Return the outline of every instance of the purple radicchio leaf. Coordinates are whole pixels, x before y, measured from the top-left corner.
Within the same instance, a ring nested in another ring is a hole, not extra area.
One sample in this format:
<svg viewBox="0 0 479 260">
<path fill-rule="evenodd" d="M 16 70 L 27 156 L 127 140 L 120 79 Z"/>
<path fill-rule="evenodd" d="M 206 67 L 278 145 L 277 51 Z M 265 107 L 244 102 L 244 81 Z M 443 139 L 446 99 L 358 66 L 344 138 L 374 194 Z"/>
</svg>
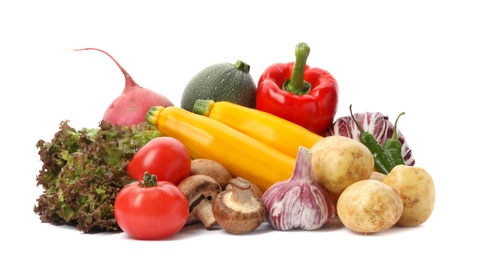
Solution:
<svg viewBox="0 0 479 260">
<path fill-rule="evenodd" d="M 364 113 L 356 113 L 354 116 L 360 126 L 366 131 L 372 134 L 381 145 L 388 139 L 392 137 L 394 129 L 394 124 L 389 121 L 389 117 L 378 112 L 368 112 Z M 324 135 L 326 136 L 337 135 L 348 137 L 358 141 L 360 141 L 360 132 L 358 128 L 355 124 L 351 116 L 345 116 L 337 119 L 327 130 Z M 402 145 L 402 154 L 406 165 L 414 166 L 415 160 L 412 155 L 411 149 L 407 143 L 405 137 L 398 128 L 397 130 L 398 134 L 398 139 Z"/>
</svg>

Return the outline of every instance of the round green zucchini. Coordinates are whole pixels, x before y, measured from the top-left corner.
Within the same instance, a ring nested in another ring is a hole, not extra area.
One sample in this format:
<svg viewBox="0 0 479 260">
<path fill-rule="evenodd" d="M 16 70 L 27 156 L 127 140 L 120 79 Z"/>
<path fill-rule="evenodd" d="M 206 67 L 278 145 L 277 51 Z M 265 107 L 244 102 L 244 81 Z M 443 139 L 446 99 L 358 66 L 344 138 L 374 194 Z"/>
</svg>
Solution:
<svg viewBox="0 0 479 260">
<path fill-rule="evenodd" d="M 217 101 L 227 101 L 255 109 L 256 101 L 256 84 L 249 72 L 250 67 L 248 64 L 238 60 L 235 64 L 227 63 L 220 63 L 209 66 L 197 73 L 188 83 L 183 92 L 181 102 L 181 108 L 185 109 L 189 111 L 193 111 L 193 106 L 197 99 L 203 99 Z"/>
</svg>

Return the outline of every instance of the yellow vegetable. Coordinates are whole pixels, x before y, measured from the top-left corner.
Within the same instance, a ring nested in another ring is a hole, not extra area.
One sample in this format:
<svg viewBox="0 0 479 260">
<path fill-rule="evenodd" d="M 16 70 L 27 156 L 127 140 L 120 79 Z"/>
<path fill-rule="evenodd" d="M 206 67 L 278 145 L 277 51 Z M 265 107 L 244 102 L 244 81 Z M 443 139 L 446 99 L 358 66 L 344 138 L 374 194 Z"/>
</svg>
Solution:
<svg viewBox="0 0 479 260">
<path fill-rule="evenodd" d="M 294 169 L 295 159 L 275 149 L 270 146 L 232 128 L 214 119 L 193 113 L 181 108 L 172 106 L 168 107 L 156 106 L 151 108 L 147 115 L 147 121 L 156 127 L 161 134 L 165 136 L 169 136 L 177 139 L 185 145 L 193 158 L 201 158 L 215 160 L 227 168 L 234 177 L 241 177 L 254 183 L 264 191 L 276 182 L 286 180 L 290 177 Z"/>
<path fill-rule="evenodd" d="M 386 184 L 380 181 L 372 179 L 365 179 L 354 183 L 346 188 L 341 194 L 337 202 L 337 214 L 340 220 L 346 227 L 355 232 L 365 234 L 370 233 L 374 233 L 386 230 L 392 227 L 399 219 L 403 211 L 403 203 L 399 194 Z"/>
<path fill-rule="evenodd" d="M 433 211 L 436 197 L 434 182 L 431 175 L 423 168 L 415 166 L 402 165 L 398 165 L 393 168 L 389 174 L 384 177 L 383 182 L 391 187 L 399 194 L 403 201 L 404 209 L 403 213 L 397 224 L 400 226 L 411 227 L 420 225 L 426 221 L 431 215 Z"/>
<path fill-rule="evenodd" d="M 373 171 L 374 167 L 374 157 L 367 147 L 359 141 L 344 136 L 334 135 L 322 139 L 312 146 L 311 150 L 313 154 L 312 158 L 312 162 L 315 180 L 322 185 L 332 193 L 341 194 L 347 187 L 356 182 L 361 180 L 368 179 Z"/>
<path fill-rule="evenodd" d="M 243 106 L 227 101 L 197 100 L 193 109 L 195 113 L 203 115 L 221 122 L 278 150 L 296 159 L 300 145 L 309 149 L 318 141 L 323 138 L 301 126 L 279 117 L 263 111 Z"/>
</svg>

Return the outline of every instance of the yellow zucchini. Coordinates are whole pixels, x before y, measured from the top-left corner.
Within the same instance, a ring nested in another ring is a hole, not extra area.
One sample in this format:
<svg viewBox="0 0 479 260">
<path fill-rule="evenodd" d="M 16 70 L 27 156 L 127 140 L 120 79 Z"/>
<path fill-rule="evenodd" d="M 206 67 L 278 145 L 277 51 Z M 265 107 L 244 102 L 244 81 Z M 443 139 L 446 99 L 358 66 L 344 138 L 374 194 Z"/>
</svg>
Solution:
<svg viewBox="0 0 479 260">
<path fill-rule="evenodd" d="M 295 158 L 287 155 L 275 149 L 270 146 L 232 128 L 214 119 L 193 113 L 181 108 L 173 106 L 166 107 L 156 106 L 151 108 L 146 117 L 148 122 L 156 127 L 161 134 L 165 136 L 169 136 L 177 139 L 185 145 L 193 158 L 203 158 L 215 160 L 225 166 L 231 173 L 235 177 L 241 177 L 255 183 L 258 187 L 264 191 L 276 182 L 289 179 L 294 169 Z"/>
<path fill-rule="evenodd" d="M 263 111 L 247 107 L 226 101 L 200 100 L 196 101 L 193 111 L 198 114 L 203 115 L 223 123 L 274 148 L 292 157 L 296 158 L 300 146 L 310 148 L 323 137 L 316 134 L 303 127 L 282 118 Z"/>
</svg>

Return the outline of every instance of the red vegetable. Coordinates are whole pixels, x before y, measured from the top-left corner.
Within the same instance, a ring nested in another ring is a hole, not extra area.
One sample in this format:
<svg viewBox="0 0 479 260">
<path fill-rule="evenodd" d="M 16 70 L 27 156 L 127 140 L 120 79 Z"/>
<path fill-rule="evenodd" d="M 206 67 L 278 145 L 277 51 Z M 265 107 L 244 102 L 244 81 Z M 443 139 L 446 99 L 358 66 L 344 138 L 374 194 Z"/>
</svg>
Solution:
<svg viewBox="0 0 479 260">
<path fill-rule="evenodd" d="M 157 181 L 155 175 L 145 174 L 143 182 L 133 182 L 123 187 L 117 195 L 114 205 L 114 212 L 115 218 L 120 228 L 130 236 L 135 239 L 146 240 L 155 240 L 164 239 L 174 235 L 180 231 L 186 223 L 189 213 L 189 209 L 188 202 L 184 194 L 174 184 L 164 181 Z"/>
<path fill-rule="evenodd" d="M 75 51 L 90 50 L 94 50 L 102 52 L 111 58 L 121 70 L 125 77 L 125 86 L 122 93 L 111 103 L 104 113 L 103 120 L 114 125 L 133 126 L 146 121 L 146 114 L 152 106 L 173 106 L 173 103 L 166 97 L 149 89 L 139 86 L 118 62 L 108 53 L 102 50 L 94 48 L 85 48 L 81 49 L 74 49 Z"/>
<path fill-rule="evenodd" d="M 363 130 L 372 134 L 381 146 L 385 143 L 384 142 L 392 137 L 394 132 L 394 127 L 393 123 L 389 121 L 389 117 L 379 112 L 367 112 L 363 113 L 358 113 L 354 114 L 354 117 Z M 360 131 L 351 116 L 345 116 L 337 119 L 328 129 L 325 133 L 324 136 L 338 135 L 348 137 L 358 141 L 360 140 Z M 411 149 L 407 143 L 405 137 L 399 129 L 397 129 L 397 139 L 402 144 L 401 153 L 406 165 L 414 166 L 415 162 Z"/>
<path fill-rule="evenodd" d="M 317 134 L 322 135 L 325 130 L 332 124 L 337 110 L 338 98 L 338 86 L 336 81 L 330 73 L 322 69 L 318 68 L 309 67 L 306 62 L 310 49 L 306 43 L 299 43 L 295 48 L 296 61 L 288 63 L 277 63 L 270 66 L 265 70 L 259 79 L 256 98 L 256 108 L 260 110 L 265 111 L 300 125 Z"/>
<path fill-rule="evenodd" d="M 176 185 L 185 178 L 190 175 L 191 163 L 191 157 L 185 145 L 175 138 L 163 136 L 161 137 L 157 137 L 151 140 L 137 151 L 127 166 L 126 171 L 129 172 L 130 176 L 138 180 L 143 180 L 145 172 L 156 175 L 159 181 L 167 181 Z"/>
</svg>

